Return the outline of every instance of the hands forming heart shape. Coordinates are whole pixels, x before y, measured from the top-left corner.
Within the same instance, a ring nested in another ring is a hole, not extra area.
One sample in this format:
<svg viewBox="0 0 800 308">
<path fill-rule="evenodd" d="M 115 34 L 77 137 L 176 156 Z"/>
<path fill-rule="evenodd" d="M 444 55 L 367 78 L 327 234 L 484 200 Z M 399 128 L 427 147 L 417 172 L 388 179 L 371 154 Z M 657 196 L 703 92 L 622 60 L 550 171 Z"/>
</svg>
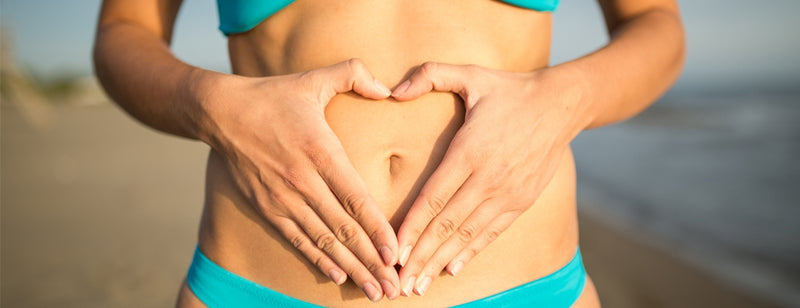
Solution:
<svg viewBox="0 0 800 308">
<path fill-rule="evenodd" d="M 298 74 L 260 78 L 236 77 L 225 79 L 225 108 L 209 111 L 213 119 L 235 119 L 214 122 L 210 140 L 213 148 L 224 155 L 238 187 L 266 219 L 296 248 L 320 270 L 340 286 L 349 277 L 375 302 L 385 295 L 390 299 L 413 293 L 423 295 L 443 268 L 454 276 L 476 255 L 501 234 L 518 217 L 533 204 L 551 179 L 568 144 L 591 121 L 580 109 L 581 94 L 563 72 L 548 68 L 526 73 L 499 71 L 476 66 L 427 63 L 420 66 L 392 92 L 373 77 L 361 60 L 352 60 Z M 370 99 L 412 100 L 432 91 L 452 92 L 461 96 L 466 108 L 465 121 L 451 142 L 442 161 L 425 184 L 396 234 L 370 195 L 363 181 L 350 163 L 340 142 L 325 120 L 324 108 L 334 95 L 351 91 Z M 393 266 L 398 263 L 403 267 L 398 273 Z"/>
</svg>

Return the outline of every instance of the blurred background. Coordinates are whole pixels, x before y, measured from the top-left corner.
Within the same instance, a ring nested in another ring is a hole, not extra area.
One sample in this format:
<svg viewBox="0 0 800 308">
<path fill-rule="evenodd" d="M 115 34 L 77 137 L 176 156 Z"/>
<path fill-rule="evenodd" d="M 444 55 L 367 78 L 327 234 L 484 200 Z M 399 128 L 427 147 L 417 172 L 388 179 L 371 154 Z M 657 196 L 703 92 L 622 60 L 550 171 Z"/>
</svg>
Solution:
<svg viewBox="0 0 800 308">
<path fill-rule="evenodd" d="M 679 1 L 688 37 L 688 57 L 684 73 L 674 88 L 649 109 L 632 120 L 581 134 L 572 144 L 578 164 L 581 247 L 605 307 L 800 307 L 800 108 L 800 20 L 794 16 L 800 9 L 800 1 L 776 0 L 754 4 L 748 0 Z M 91 49 L 100 0 L 50 1 L 1 0 L 0 5 L 0 95 L 0 307 L 46 307 L 172 306 L 193 252 L 203 195 L 203 178 L 207 145 L 158 133 L 132 120 L 104 96 L 91 72 Z M 177 23 L 172 50 L 187 63 L 229 73 L 225 38 L 218 32 L 215 1 L 185 0 Z M 604 45 L 608 40 L 597 3 L 587 0 L 564 1 L 554 16 L 552 65 L 578 57 Z"/>
</svg>

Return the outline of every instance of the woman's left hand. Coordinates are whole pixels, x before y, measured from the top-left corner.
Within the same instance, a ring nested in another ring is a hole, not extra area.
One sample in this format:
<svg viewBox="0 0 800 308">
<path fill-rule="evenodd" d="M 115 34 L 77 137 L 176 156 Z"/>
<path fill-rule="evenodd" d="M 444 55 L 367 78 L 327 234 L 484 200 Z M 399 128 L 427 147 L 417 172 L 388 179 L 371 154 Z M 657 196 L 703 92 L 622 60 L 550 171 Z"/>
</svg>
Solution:
<svg viewBox="0 0 800 308">
<path fill-rule="evenodd" d="M 442 161 L 423 187 L 398 231 L 398 240 L 400 244 L 401 285 L 406 296 L 412 291 L 422 296 L 444 268 L 454 276 L 478 253 L 510 226 L 512 222 L 533 204 L 552 178 L 570 141 L 589 124 L 590 118 L 585 115 L 580 104 L 582 95 L 574 76 L 550 67 L 526 73 L 493 70 L 473 65 L 453 65 L 437 63 L 426 63 L 414 71 L 408 79 L 396 88 L 392 96 L 399 101 L 411 100 L 431 91 L 453 92 L 460 96 L 465 105 L 465 121 L 451 142 Z"/>
</svg>

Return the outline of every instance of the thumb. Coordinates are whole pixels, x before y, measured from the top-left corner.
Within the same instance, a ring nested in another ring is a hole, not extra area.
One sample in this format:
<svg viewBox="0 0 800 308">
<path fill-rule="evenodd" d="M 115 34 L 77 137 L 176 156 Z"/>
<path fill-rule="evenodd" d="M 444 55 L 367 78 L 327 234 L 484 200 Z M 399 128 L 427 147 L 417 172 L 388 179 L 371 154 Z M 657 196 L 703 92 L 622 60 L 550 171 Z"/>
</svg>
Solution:
<svg viewBox="0 0 800 308">
<path fill-rule="evenodd" d="M 329 82 L 326 88 L 332 90 L 331 96 L 340 93 L 352 91 L 364 97 L 374 99 L 383 99 L 390 96 L 391 91 L 370 73 L 365 64 L 361 59 L 354 58 L 322 69 L 323 76 L 322 80 Z"/>
<path fill-rule="evenodd" d="M 452 92 L 458 94 L 466 100 L 466 92 L 465 77 L 469 66 L 445 64 L 432 62 L 427 62 L 415 69 L 405 82 L 401 83 L 394 91 L 391 96 L 400 101 L 405 101 L 417 98 L 433 90 L 444 92 Z"/>
</svg>

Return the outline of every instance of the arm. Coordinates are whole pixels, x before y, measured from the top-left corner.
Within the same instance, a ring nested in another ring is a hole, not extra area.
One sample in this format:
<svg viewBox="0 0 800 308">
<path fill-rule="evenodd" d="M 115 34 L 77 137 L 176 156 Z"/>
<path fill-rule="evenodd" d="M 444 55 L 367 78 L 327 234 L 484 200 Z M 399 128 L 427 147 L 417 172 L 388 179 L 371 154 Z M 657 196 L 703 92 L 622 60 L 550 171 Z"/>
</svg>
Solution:
<svg viewBox="0 0 800 308">
<path fill-rule="evenodd" d="M 209 88 L 208 84 L 215 74 L 186 64 L 174 57 L 169 48 L 174 23 L 181 1 L 144 1 L 136 2 L 114 1 L 104 1 L 100 14 L 94 51 L 94 63 L 97 76 L 111 98 L 131 115 L 148 126 L 169 133 L 194 139 L 201 139 L 201 123 L 207 122 L 208 114 L 201 104 Z"/>
<path fill-rule="evenodd" d="M 476 66 L 461 66 L 436 63 L 425 63 L 391 94 L 398 100 L 409 100 L 433 90 L 458 93 L 465 103 L 465 122 L 453 139 L 442 161 L 423 187 L 398 231 L 401 270 L 400 277 L 404 294 L 416 293 L 422 295 L 445 267 L 453 276 L 477 254 L 509 227 L 511 223 L 532 205 L 550 181 L 565 150 L 574 137 L 584 129 L 601 126 L 633 116 L 648 106 L 676 80 L 683 62 L 685 49 L 682 26 L 674 0 L 610 0 L 601 2 L 612 38 L 608 45 L 584 57 L 552 67 L 526 73 L 518 73 L 492 70 Z"/>
<path fill-rule="evenodd" d="M 350 163 L 338 139 L 325 121 L 324 108 L 335 94 L 352 91 L 371 99 L 387 98 L 391 92 L 372 76 L 360 60 L 352 60 L 299 74 L 254 78 L 211 72 L 182 63 L 171 54 L 168 44 L 180 1 L 106 0 L 101 11 L 94 53 L 96 72 L 104 88 L 116 102 L 136 119 L 158 130 L 203 141 L 225 157 L 230 172 L 241 192 L 251 201 L 251 205 L 312 263 L 339 285 L 349 276 L 374 301 L 386 294 L 390 299 L 399 295 L 399 280 L 395 270 L 396 238 L 392 228 L 367 191 L 366 186 Z"/>
<path fill-rule="evenodd" d="M 608 0 L 600 0 L 611 39 L 608 45 L 584 57 L 553 67 L 577 78 L 583 98 L 579 103 L 587 106 L 585 117 L 591 119 L 586 128 L 594 128 L 632 117 L 646 108 L 665 92 L 677 79 L 683 67 L 686 49 L 683 29 L 677 5 L 674 1 Z"/>
</svg>

